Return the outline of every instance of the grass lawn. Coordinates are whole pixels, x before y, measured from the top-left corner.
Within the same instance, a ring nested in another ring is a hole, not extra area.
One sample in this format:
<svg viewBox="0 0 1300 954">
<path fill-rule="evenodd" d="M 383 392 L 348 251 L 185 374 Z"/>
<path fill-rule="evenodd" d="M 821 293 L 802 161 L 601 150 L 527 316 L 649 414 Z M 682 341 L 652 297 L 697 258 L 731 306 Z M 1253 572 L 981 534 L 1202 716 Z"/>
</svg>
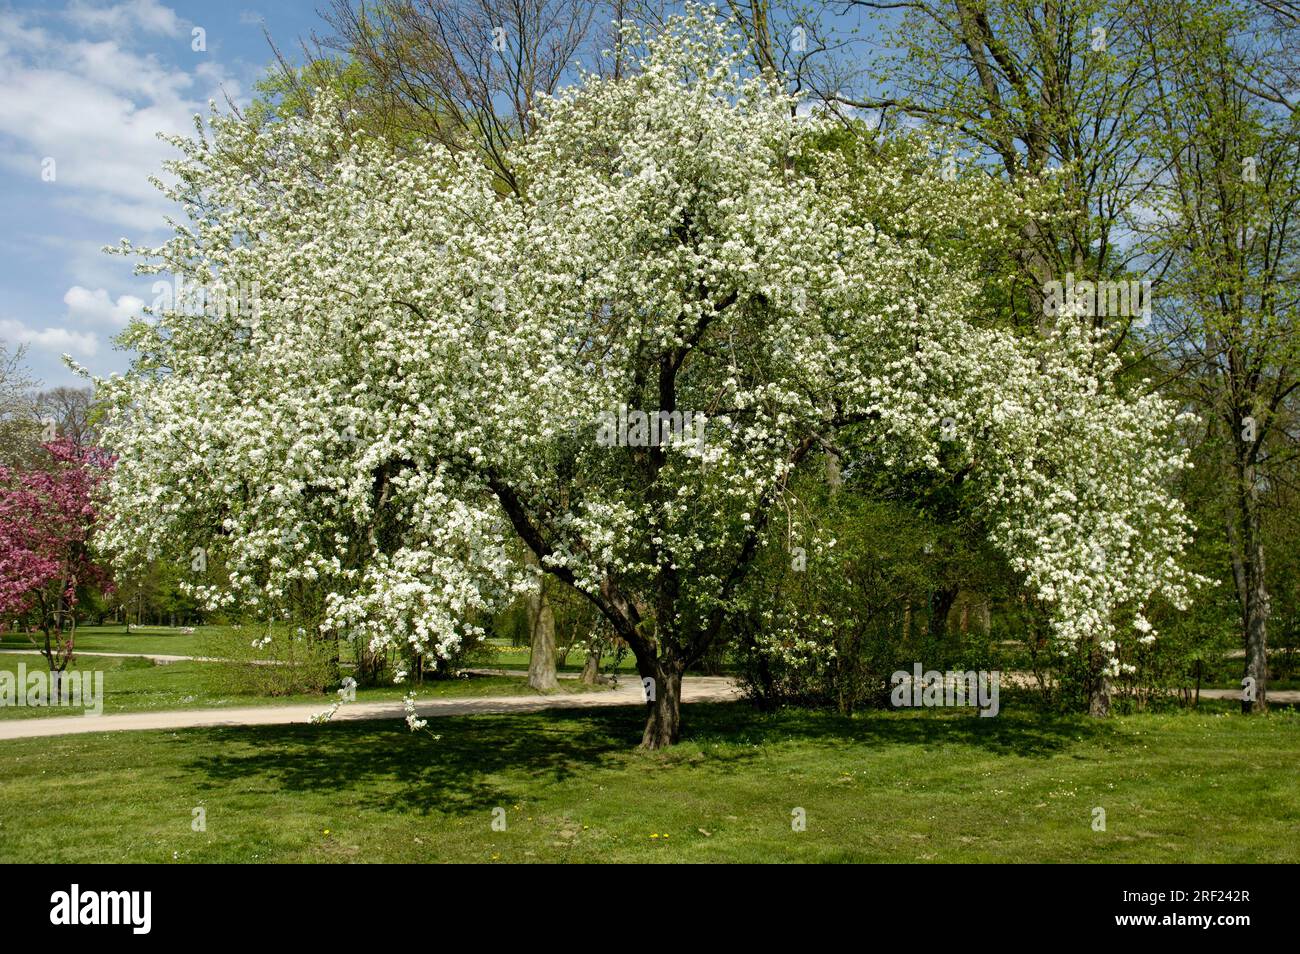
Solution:
<svg viewBox="0 0 1300 954">
<path fill-rule="evenodd" d="M 527 670 L 530 659 L 531 651 L 529 646 L 513 646 L 504 640 L 490 640 L 488 644 L 475 660 L 474 664 L 494 668 Z M 629 652 L 614 667 L 614 659 L 612 655 L 606 655 L 602 661 L 601 672 L 636 673 L 636 664 L 634 656 Z M 571 651 L 562 665 L 556 666 L 559 672 L 582 672 L 585 660 L 582 652 Z"/>
<path fill-rule="evenodd" d="M 98 657 L 81 656 L 68 671 L 104 671 L 104 714 L 158 710 L 314 703 L 325 709 L 338 698 L 335 693 L 272 696 L 232 691 L 221 678 L 223 663 L 178 662 L 160 665 L 140 657 Z M 401 700 L 407 691 L 415 691 L 417 699 L 506 695 L 526 695 L 532 693 L 524 677 L 473 675 L 464 678 L 426 681 L 421 687 L 412 685 L 356 689 L 357 702 Z M 0 706 L 0 719 L 64 716 L 80 712 L 63 707 Z M 17 673 L 20 662 L 26 665 L 28 672 L 48 672 L 44 658 L 38 655 L 0 654 L 0 669 Z M 557 692 L 602 691 L 605 687 L 586 687 L 574 680 L 561 681 Z"/>
<path fill-rule="evenodd" d="M 103 627 L 84 625 L 78 627 L 75 639 L 75 649 L 82 652 L 137 653 L 200 656 L 211 654 L 218 638 L 228 636 L 234 631 L 232 626 L 198 626 L 193 634 L 184 634 L 181 628 L 157 627 L 140 627 L 128 635 L 123 624 Z M 529 646 L 516 647 L 503 640 L 495 640 L 469 664 L 494 668 L 527 670 L 530 654 Z M 32 649 L 32 644 L 25 633 L 3 632 L 0 636 L 0 649 Z M 572 652 L 559 671 L 581 672 L 584 660 L 582 653 Z M 635 658 L 628 652 L 617 667 L 619 672 L 635 672 Z M 601 670 L 608 671 L 613 666 L 613 656 L 607 656 Z M 348 647 L 345 643 L 340 647 L 345 659 L 349 658 Z M 253 628 L 246 628 L 250 638 L 258 631 Z"/>
<path fill-rule="evenodd" d="M 430 719 L 431 733 L 410 733 L 401 720 L 70 736 L 0 742 L 0 861 L 131 862 L 546 861 L 1169 861 L 1294 862 L 1300 859 L 1300 715 L 1285 709 L 1262 719 L 1211 711 L 1135 715 L 1100 722 L 1009 708 L 993 720 L 942 711 L 874 712 L 850 718 L 794 711 L 764 716 L 741 704 L 688 706 L 686 740 L 668 753 L 635 753 L 642 715 L 634 708 Z M 192 808 L 206 810 L 206 832 L 191 831 Z M 505 809 L 507 831 L 492 830 L 493 808 Z M 1106 831 L 1092 830 L 1094 806 L 1106 810 Z M 806 810 L 807 830 L 792 831 L 794 808 Z"/>
<path fill-rule="evenodd" d="M 195 634 L 184 634 L 180 628 L 172 629 L 167 627 L 143 628 L 127 635 L 124 624 L 104 627 L 82 625 L 77 628 L 75 639 L 75 650 L 86 652 L 117 652 L 180 655 L 202 655 L 202 641 L 209 635 L 224 631 L 229 627 L 196 627 Z M 5 632 L 0 635 L 0 649 L 30 649 L 33 645 L 25 633 Z"/>
</svg>

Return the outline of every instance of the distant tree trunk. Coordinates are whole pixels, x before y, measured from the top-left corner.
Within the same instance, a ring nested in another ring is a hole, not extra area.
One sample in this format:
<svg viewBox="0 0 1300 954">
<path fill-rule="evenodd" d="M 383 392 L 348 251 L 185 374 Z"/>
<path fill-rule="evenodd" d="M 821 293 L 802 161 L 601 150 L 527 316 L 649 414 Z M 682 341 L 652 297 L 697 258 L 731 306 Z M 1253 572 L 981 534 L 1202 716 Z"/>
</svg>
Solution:
<svg viewBox="0 0 1300 954">
<path fill-rule="evenodd" d="M 1266 595 L 1257 595 L 1248 629 L 1247 640 L 1246 677 L 1254 680 L 1254 700 L 1243 700 L 1242 709 L 1244 713 L 1263 712 L 1268 710 L 1267 697 L 1266 612 L 1258 609 L 1268 600 Z"/>
<path fill-rule="evenodd" d="M 535 589 L 531 590 L 527 599 L 528 604 L 531 645 L 528 679 L 529 687 L 548 692 L 557 688 L 557 653 L 554 616 L 545 591 L 544 579 L 539 576 Z M 539 564 L 533 552 L 527 551 L 528 562 L 535 566 Z"/>
<path fill-rule="evenodd" d="M 825 457 L 825 474 L 830 494 L 833 496 L 839 492 L 843 485 L 843 480 L 839 455 L 835 452 L 827 450 Z"/>
<path fill-rule="evenodd" d="M 928 629 L 929 644 L 926 653 L 933 654 L 940 652 L 945 644 L 947 632 L 947 619 L 958 594 L 958 588 L 954 586 L 937 589 L 931 595 Z M 930 659 L 927 664 L 936 663 L 940 660 Z"/>
<path fill-rule="evenodd" d="M 701 656 L 697 664 L 698 671 L 707 676 L 721 676 L 724 671 L 724 647 L 720 644 L 716 644 Z"/>
<path fill-rule="evenodd" d="M 600 643 L 593 639 L 590 647 L 587 652 L 582 672 L 580 678 L 581 683 L 587 685 L 594 685 L 597 681 L 602 655 Z"/>
<path fill-rule="evenodd" d="M 1108 717 L 1110 709 L 1111 693 L 1112 687 L 1110 677 L 1103 674 L 1099 676 L 1093 685 L 1089 700 L 1089 714 L 1094 717 L 1103 718 Z"/>
<path fill-rule="evenodd" d="M 39 597 L 38 610 L 40 617 L 39 626 L 44 638 L 42 654 L 46 659 L 56 689 L 60 684 L 61 674 L 72 660 L 76 625 L 75 617 L 71 618 L 65 637 L 65 621 L 64 596 L 57 596 L 52 609 L 43 597 Z M 66 586 L 66 582 L 60 591 L 61 595 Z"/>
</svg>

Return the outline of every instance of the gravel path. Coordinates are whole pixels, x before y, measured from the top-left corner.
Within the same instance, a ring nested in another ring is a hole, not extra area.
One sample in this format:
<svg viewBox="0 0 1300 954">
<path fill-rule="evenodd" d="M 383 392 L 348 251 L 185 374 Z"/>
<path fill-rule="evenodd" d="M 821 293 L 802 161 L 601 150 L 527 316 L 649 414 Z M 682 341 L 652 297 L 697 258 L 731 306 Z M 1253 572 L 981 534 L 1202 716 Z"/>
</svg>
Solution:
<svg viewBox="0 0 1300 954">
<path fill-rule="evenodd" d="M 330 700 L 322 697 L 321 703 L 212 709 L 171 710 L 92 716 L 80 715 L 0 720 L 0 740 L 110 731 L 159 730 L 204 727 L 309 723 L 313 716 L 329 708 Z M 597 692 L 556 695 L 525 695 L 429 700 L 416 706 L 421 718 L 479 714 L 488 714 L 642 705 L 641 686 L 634 674 L 626 674 L 618 688 Z M 726 677 L 695 677 L 683 679 L 682 698 L 684 703 L 733 701 L 741 697 L 734 681 Z M 333 721 L 404 718 L 404 707 L 400 701 L 343 704 L 333 716 Z M 78 656 L 141 656 L 160 663 L 221 660 L 179 655 L 107 652 L 83 652 Z M 1300 690 L 1276 690 L 1269 693 L 1269 701 L 1281 704 L 1300 704 Z M 1201 689 L 1202 698 L 1239 700 L 1240 689 Z M 1027 673 L 1004 673 L 1004 683 L 1030 685 L 1033 677 Z M 473 669 L 478 674 L 527 676 L 523 670 Z M 577 673 L 559 673 L 560 679 L 576 679 Z M 0 649 L 0 653 L 29 653 L 25 650 Z"/>
<path fill-rule="evenodd" d="M 328 708 L 328 701 L 323 699 L 321 703 L 217 709 L 176 710 L 91 716 L 84 715 L 0 720 L 0 740 L 113 731 L 150 730 L 309 723 L 312 717 Z M 575 709 L 643 705 L 640 681 L 629 680 L 613 690 L 548 696 L 533 695 L 431 700 L 416 705 L 421 718 L 463 715 L 532 712 L 550 709 Z M 682 702 L 731 701 L 740 697 L 732 681 L 724 677 L 686 677 L 683 681 Z M 344 703 L 337 711 L 331 721 L 366 719 L 403 719 L 403 702 Z"/>
</svg>

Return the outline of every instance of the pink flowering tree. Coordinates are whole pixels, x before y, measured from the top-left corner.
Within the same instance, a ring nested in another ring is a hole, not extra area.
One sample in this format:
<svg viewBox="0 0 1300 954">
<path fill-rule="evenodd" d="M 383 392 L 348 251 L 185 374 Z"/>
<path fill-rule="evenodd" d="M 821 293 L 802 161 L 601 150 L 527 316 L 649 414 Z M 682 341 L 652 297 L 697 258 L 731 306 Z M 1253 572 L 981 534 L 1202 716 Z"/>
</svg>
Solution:
<svg viewBox="0 0 1300 954">
<path fill-rule="evenodd" d="M 72 441 L 61 439 L 42 445 L 51 457 L 45 467 L 23 471 L 0 465 L 0 620 L 17 620 L 45 656 L 52 672 L 62 673 L 73 658 L 77 595 L 79 586 L 110 586 L 110 575 L 93 560 L 89 542 L 97 520 L 93 493 L 112 465 L 112 457 L 98 448 L 77 446 Z"/>
</svg>

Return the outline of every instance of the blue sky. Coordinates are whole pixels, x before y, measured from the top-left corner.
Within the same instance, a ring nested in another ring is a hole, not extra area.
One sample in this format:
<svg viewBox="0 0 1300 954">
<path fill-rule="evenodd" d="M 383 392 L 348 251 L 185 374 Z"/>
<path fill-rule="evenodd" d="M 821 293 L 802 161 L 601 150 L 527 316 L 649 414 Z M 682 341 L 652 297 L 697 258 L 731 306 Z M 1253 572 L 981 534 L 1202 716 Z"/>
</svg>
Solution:
<svg viewBox="0 0 1300 954">
<path fill-rule="evenodd" d="M 67 353 L 97 375 L 126 369 L 129 355 L 113 347 L 112 338 L 151 296 L 152 279 L 133 276 L 131 261 L 99 251 L 123 237 L 148 244 L 166 238 L 163 217 L 169 203 L 146 181 L 173 150 L 155 138 L 156 131 L 189 132 L 192 115 L 226 94 L 243 104 L 272 61 L 262 24 L 286 53 L 294 52 L 299 37 L 323 29 L 315 0 L 234 3 L 167 3 L 162 0 L 57 0 L 53 3 L 0 4 L 0 236 L 0 337 L 10 348 L 25 342 L 29 369 L 46 386 L 84 383 L 63 366 L 60 355 Z M 203 30 L 206 50 L 194 51 L 196 27 Z M 42 178 L 53 158 L 54 181 Z"/>
</svg>

